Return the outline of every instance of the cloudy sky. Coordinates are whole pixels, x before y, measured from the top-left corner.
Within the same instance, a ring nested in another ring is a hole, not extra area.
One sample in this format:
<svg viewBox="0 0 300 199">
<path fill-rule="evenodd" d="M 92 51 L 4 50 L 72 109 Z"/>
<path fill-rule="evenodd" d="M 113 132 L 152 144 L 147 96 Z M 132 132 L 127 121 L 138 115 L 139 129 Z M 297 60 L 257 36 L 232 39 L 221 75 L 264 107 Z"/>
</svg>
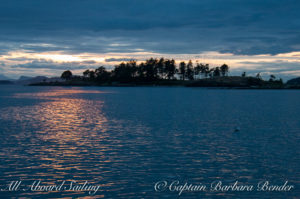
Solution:
<svg viewBox="0 0 300 199">
<path fill-rule="evenodd" d="M 11 77 L 42 75 L 53 76 L 59 75 L 64 69 L 70 69 L 76 73 L 80 73 L 87 68 L 95 68 L 101 65 L 107 66 L 108 68 L 121 61 L 131 59 L 144 60 L 151 57 L 160 57 L 173 58 L 177 60 L 186 60 L 190 59 L 216 66 L 225 63 L 229 65 L 233 74 L 241 74 L 244 70 L 249 74 L 260 72 L 265 75 L 274 74 L 285 79 L 300 75 L 300 0 L 294 0 L 154 0 L 148 1 L 142 0 L 24 0 L 2 0 L 0 6 L 0 75 Z"/>
</svg>

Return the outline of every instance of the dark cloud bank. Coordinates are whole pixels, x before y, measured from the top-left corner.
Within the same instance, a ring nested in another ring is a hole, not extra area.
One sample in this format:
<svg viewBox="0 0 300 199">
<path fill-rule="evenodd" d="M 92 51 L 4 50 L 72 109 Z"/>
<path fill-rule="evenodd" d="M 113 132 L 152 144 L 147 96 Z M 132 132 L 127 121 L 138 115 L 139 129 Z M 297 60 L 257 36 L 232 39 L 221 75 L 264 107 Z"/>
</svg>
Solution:
<svg viewBox="0 0 300 199">
<path fill-rule="evenodd" d="M 300 50 L 300 0 L 245 0 L 241 1 L 233 0 L 180 0 L 154 0 L 150 1 L 132 0 L 71 0 L 29 0 L 23 1 L 9 0 L 1 2 L 0 11 L 1 28 L 0 33 L 0 54 L 4 54 L 8 51 L 19 49 L 24 49 L 30 52 L 39 52 L 61 50 L 70 53 L 91 52 L 96 53 L 119 52 L 135 52 L 143 50 L 160 53 L 200 53 L 204 51 L 215 51 L 249 55 L 260 54 L 276 54 Z M 40 45 L 46 43 L 51 45 Z"/>
</svg>

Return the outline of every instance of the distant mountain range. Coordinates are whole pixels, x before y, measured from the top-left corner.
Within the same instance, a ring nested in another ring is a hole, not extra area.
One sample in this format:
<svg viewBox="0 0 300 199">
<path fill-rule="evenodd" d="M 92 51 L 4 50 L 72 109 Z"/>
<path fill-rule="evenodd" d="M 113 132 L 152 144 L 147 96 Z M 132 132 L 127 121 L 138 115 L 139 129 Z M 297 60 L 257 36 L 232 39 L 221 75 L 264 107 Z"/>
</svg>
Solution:
<svg viewBox="0 0 300 199">
<path fill-rule="evenodd" d="M 33 77 L 24 76 L 20 76 L 20 79 L 19 77 L 18 81 L 22 81 L 32 79 Z"/>
<path fill-rule="evenodd" d="M 0 84 L 3 84 L 1 85 L 6 84 L 13 84 L 13 83 L 10 78 L 9 78 L 4 75 L 0 74 Z"/>
<path fill-rule="evenodd" d="M 0 80 L 12 80 L 4 75 L 0 74 Z"/>
<path fill-rule="evenodd" d="M 58 77 L 53 77 L 49 78 L 45 76 L 40 76 L 32 77 L 22 76 L 17 80 L 15 82 L 16 84 L 20 84 L 25 85 L 33 84 L 43 82 L 63 82 L 64 80 Z"/>
<path fill-rule="evenodd" d="M 44 76 L 30 77 L 25 76 L 21 76 L 18 80 L 15 81 L 16 84 L 19 84 L 26 85 L 39 82 L 43 82 L 47 80 L 48 78 Z"/>
<path fill-rule="evenodd" d="M 60 82 L 64 81 L 64 80 L 58 77 L 53 77 L 49 78 L 45 76 L 38 76 L 34 77 L 22 76 L 17 80 L 14 80 L 5 76 L 0 74 L 0 84 L 12 84 L 27 85 L 36 83 L 45 82 Z"/>
</svg>

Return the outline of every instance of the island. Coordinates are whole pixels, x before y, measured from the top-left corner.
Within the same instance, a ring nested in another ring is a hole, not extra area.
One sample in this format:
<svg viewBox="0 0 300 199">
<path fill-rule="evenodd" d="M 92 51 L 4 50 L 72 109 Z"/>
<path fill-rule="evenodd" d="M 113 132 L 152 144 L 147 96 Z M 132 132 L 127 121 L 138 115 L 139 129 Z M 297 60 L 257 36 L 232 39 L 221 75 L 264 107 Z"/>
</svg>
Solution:
<svg viewBox="0 0 300 199">
<path fill-rule="evenodd" d="M 120 63 L 110 70 L 107 70 L 103 65 L 96 69 L 90 69 L 83 71 L 82 75 L 73 75 L 71 71 L 67 70 L 62 73 L 60 78 L 65 81 L 43 81 L 30 84 L 30 86 L 175 86 L 198 87 L 213 87 L 230 88 L 253 89 L 299 89 L 300 87 L 299 80 L 297 84 L 291 80 L 284 84 L 281 78 L 278 79 L 272 74 L 268 80 L 263 80 L 259 72 L 254 76 L 247 76 L 245 71 L 239 76 L 229 76 L 229 67 L 226 63 L 218 67 L 210 67 L 209 64 L 198 63 L 194 64 L 191 60 L 187 62 L 181 61 L 177 66 L 174 59 L 156 58 L 152 58 L 139 63 L 135 60 Z"/>
</svg>

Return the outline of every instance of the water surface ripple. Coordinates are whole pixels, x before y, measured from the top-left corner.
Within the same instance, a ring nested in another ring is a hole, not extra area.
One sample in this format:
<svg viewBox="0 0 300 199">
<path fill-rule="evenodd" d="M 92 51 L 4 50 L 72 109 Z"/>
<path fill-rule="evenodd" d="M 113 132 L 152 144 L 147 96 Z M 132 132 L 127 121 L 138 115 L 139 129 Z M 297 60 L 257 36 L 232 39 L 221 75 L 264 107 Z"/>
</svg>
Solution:
<svg viewBox="0 0 300 199">
<path fill-rule="evenodd" d="M 72 192 L 68 191 L 45 193 L 47 192 L 0 192 L 3 197 L 39 197 L 66 198 L 75 197 L 98 198 L 177 198 L 179 193 L 169 191 L 155 192 L 154 184 L 161 180 L 186 182 L 196 184 L 208 184 L 219 179 L 225 183 L 230 183 L 237 180 L 245 184 L 255 184 L 266 179 L 275 184 L 281 184 L 287 180 L 297 188 L 290 192 L 184 192 L 180 198 L 297 198 L 299 194 L 299 172 L 300 92 L 296 90 L 236 90 L 154 87 L 126 88 L 104 88 L 90 87 L 86 88 L 66 87 L 32 87 L 0 86 L 0 129 L 1 137 L 0 160 L 0 186 L 17 179 L 28 183 L 39 179 L 48 185 L 65 180 L 87 181 L 101 185 L 100 190 L 93 197 L 84 192 Z M 241 131 L 235 132 L 236 127 Z"/>
</svg>

